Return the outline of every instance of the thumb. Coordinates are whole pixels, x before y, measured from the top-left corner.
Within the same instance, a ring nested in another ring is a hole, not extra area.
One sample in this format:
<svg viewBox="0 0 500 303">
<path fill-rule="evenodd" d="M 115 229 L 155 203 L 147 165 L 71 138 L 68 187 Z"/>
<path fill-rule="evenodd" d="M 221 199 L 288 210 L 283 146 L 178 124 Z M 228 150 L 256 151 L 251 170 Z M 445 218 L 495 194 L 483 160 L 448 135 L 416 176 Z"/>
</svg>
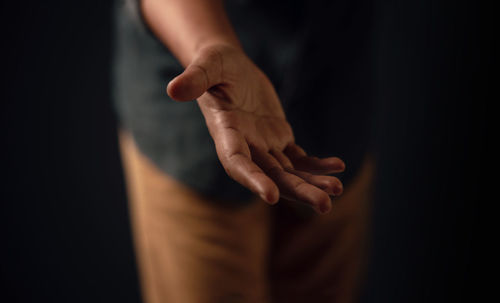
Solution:
<svg viewBox="0 0 500 303">
<path fill-rule="evenodd" d="M 173 99 L 177 101 L 191 101 L 201 96 L 210 88 L 220 83 L 222 71 L 221 68 L 221 56 L 215 53 L 213 54 L 208 54 L 202 54 L 193 60 L 181 74 L 170 81 L 167 87 L 167 94 Z"/>
</svg>

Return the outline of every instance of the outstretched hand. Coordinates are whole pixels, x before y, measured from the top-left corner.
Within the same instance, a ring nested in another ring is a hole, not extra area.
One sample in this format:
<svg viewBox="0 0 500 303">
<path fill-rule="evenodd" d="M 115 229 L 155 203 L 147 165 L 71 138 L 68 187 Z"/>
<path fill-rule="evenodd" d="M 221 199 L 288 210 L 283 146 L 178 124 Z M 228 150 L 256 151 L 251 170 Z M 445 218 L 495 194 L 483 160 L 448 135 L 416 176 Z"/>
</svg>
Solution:
<svg viewBox="0 0 500 303">
<path fill-rule="evenodd" d="M 264 73 L 239 49 L 225 45 L 216 45 L 201 49 L 198 54 L 181 75 L 173 79 L 167 86 L 169 96 L 178 101 L 188 101 L 197 99 L 210 133 L 215 143 L 218 157 L 229 176 L 271 204 L 276 203 L 280 197 L 309 204 L 319 213 L 329 212 L 332 206 L 330 195 L 336 196 L 342 194 L 343 188 L 339 178 L 327 175 L 343 171 L 345 167 L 343 161 L 335 157 L 321 159 L 308 156 L 301 147 L 295 144 L 292 129 L 287 121 L 279 99 L 271 83 Z"/>
</svg>

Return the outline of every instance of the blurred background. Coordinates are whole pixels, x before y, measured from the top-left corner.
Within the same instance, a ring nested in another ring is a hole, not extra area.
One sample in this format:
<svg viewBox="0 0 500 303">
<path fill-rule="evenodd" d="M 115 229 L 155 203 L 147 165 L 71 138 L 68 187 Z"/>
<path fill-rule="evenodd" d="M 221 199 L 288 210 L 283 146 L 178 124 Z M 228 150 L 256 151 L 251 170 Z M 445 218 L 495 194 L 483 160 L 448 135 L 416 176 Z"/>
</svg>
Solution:
<svg viewBox="0 0 500 303">
<path fill-rule="evenodd" d="M 0 7 L 2 35 L 1 130 L 2 176 L 0 203 L 0 252 L 1 302 L 141 302 L 131 240 L 126 198 L 117 142 L 117 128 L 110 97 L 110 77 L 112 5 L 107 1 L 3 1 Z M 377 109 L 374 131 L 378 149 L 378 176 L 373 210 L 370 264 L 362 293 L 362 302 L 481 302 L 492 282 L 480 270 L 492 260 L 486 252 L 489 240 L 488 229 L 479 218 L 491 198 L 486 191 L 486 173 L 490 164 L 484 154 L 489 137 L 487 131 L 491 126 L 486 114 L 492 85 L 489 74 L 492 45 L 490 39 L 493 23 L 475 1 L 410 1 L 375 1 L 375 35 L 377 47 L 374 53 Z"/>
</svg>

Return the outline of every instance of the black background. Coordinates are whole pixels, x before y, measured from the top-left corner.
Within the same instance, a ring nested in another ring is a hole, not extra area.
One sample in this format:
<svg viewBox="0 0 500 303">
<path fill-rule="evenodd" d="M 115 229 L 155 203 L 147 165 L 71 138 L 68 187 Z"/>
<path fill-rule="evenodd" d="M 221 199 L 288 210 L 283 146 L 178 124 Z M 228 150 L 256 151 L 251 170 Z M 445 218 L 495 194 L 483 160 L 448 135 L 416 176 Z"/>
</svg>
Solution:
<svg viewBox="0 0 500 303">
<path fill-rule="evenodd" d="M 126 199 L 116 138 L 116 120 L 110 103 L 111 2 L 95 1 L 12 1 L 1 5 L 2 52 L 1 123 L 2 176 L 1 191 L 1 285 L 0 302 L 139 302 L 140 298 L 129 228 Z M 484 155 L 489 121 L 486 117 L 490 86 L 488 71 L 491 50 L 488 36 L 490 21 L 472 1 L 376 1 L 376 32 L 377 50 L 374 54 L 377 109 L 375 128 L 379 167 L 374 207 L 371 263 L 363 291 L 363 302 L 478 302 L 488 289 L 487 278 L 480 273 L 479 268 L 489 262 L 486 252 L 487 237 L 479 219 L 487 196 L 484 191 L 488 161 Z"/>
</svg>

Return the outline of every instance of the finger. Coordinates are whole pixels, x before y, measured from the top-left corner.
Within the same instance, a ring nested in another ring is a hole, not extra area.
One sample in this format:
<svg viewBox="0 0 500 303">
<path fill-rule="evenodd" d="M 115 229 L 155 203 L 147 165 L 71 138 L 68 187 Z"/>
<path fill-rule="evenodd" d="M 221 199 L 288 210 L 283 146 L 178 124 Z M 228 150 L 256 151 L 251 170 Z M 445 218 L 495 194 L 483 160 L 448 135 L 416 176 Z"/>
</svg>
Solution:
<svg viewBox="0 0 500 303">
<path fill-rule="evenodd" d="M 307 182 L 321 189 L 330 195 L 338 196 L 342 194 L 343 190 L 343 186 L 341 182 L 338 178 L 332 176 L 316 175 L 306 172 L 300 171 L 293 169 L 285 169 L 286 171 L 299 177 L 303 179 Z"/>
<path fill-rule="evenodd" d="M 270 152 L 276 159 L 280 164 L 282 168 L 287 169 L 293 169 L 294 167 L 292 163 L 288 157 L 282 152 L 276 149 L 271 149 Z"/>
<path fill-rule="evenodd" d="M 188 65 L 184 72 L 168 83 L 167 90 L 167 94 L 173 99 L 177 101 L 190 101 L 199 97 L 209 89 L 222 81 L 222 58 L 216 51 L 204 52 L 198 57 L 194 59 L 192 63 Z"/>
<path fill-rule="evenodd" d="M 308 183 L 296 175 L 286 172 L 275 158 L 268 153 L 256 149 L 252 149 L 252 158 L 258 166 L 260 166 L 263 170 L 277 185 L 282 196 L 287 199 L 302 202 L 311 205 L 318 213 L 325 213 L 330 211 L 331 207 L 331 200 L 327 193 L 315 186 Z"/>
<path fill-rule="evenodd" d="M 289 144 L 284 151 L 293 164 L 295 168 L 300 171 L 308 172 L 314 174 L 326 174 L 337 173 L 341 172 L 345 170 L 345 164 L 340 158 L 336 157 L 322 158 L 308 156 L 302 148 L 295 144 Z"/>
<path fill-rule="evenodd" d="M 330 176 L 314 175 L 310 173 L 297 170 L 295 170 L 292 163 L 288 157 L 282 152 L 276 149 L 271 149 L 270 153 L 276 158 L 284 170 L 301 178 L 307 182 L 323 190 L 330 195 L 335 195 L 337 196 L 341 194 L 343 190 L 343 186 L 341 182 L 338 178 Z"/>
<path fill-rule="evenodd" d="M 261 199 L 271 204 L 277 203 L 279 199 L 279 190 L 273 181 L 247 156 L 241 153 L 237 153 L 232 155 L 228 158 L 226 170 L 229 176 L 231 177 L 242 185 L 261 197 Z"/>
<path fill-rule="evenodd" d="M 241 134 L 233 129 L 224 129 L 220 135 L 216 140 L 216 147 L 219 158 L 228 175 L 236 181 L 260 197 L 265 201 L 271 204 L 278 202 L 279 198 L 279 190 L 276 184 L 251 160 L 250 151 L 246 142 Z"/>
</svg>

